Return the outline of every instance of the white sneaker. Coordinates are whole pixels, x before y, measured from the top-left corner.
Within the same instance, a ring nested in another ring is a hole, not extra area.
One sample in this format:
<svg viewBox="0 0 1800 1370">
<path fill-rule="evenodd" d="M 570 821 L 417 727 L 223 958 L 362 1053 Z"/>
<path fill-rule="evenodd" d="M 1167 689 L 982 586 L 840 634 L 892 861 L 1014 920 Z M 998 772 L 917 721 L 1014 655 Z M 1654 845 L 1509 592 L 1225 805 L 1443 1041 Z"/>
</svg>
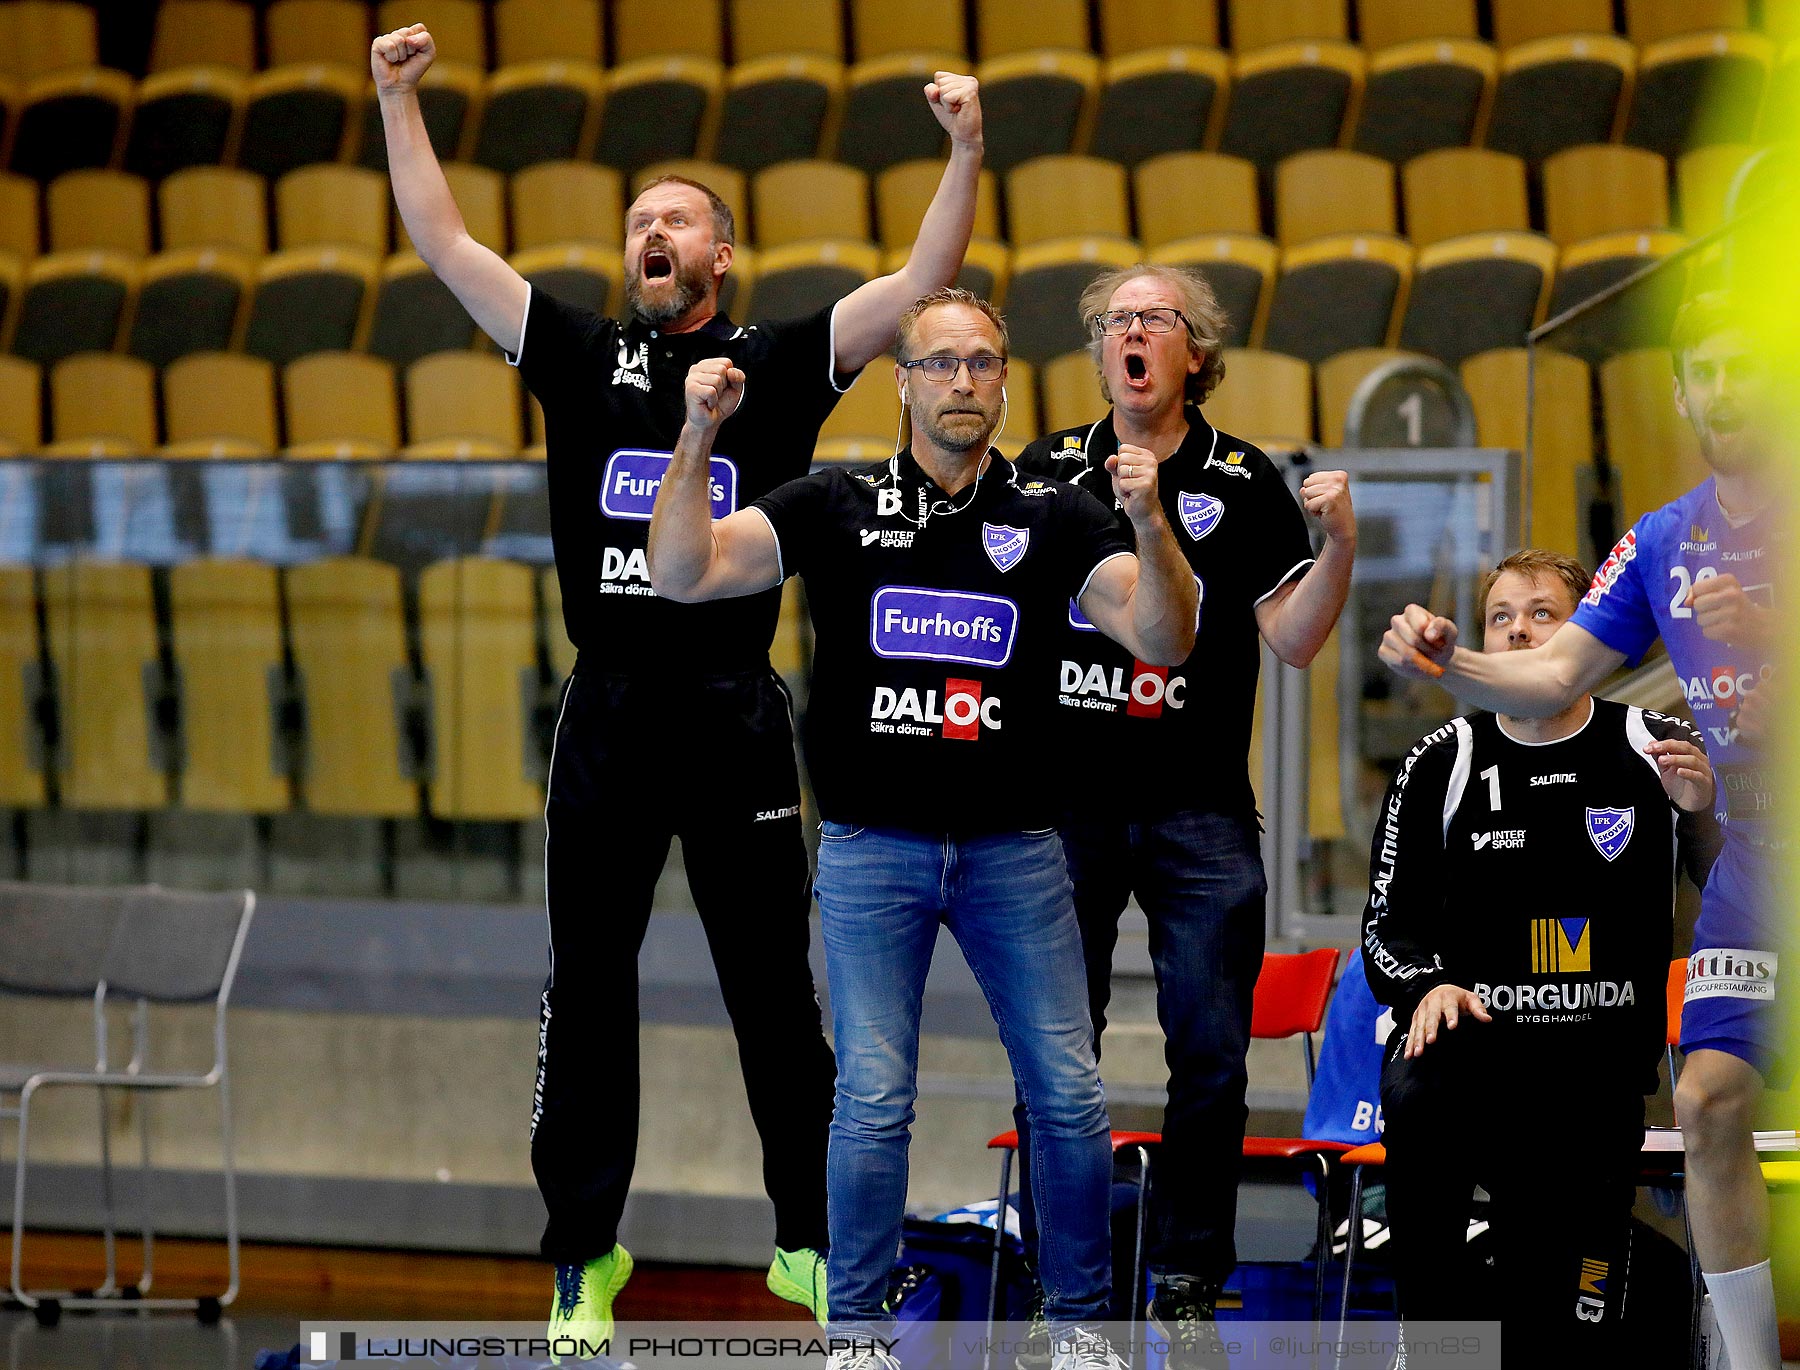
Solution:
<svg viewBox="0 0 1800 1370">
<path fill-rule="evenodd" d="M 1054 1334 L 1051 1370 L 1128 1370 L 1127 1362 L 1116 1353 L 1106 1338 L 1098 1332 L 1087 1328 L 1076 1327 Z"/>
<path fill-rule="evenodd" d="M 901 1370 L 900 1361 L 872 1344 L 864 1344 L 839 1349 L 831 1354 L 826 1363 L 826 1370 Z"/>
</svg>

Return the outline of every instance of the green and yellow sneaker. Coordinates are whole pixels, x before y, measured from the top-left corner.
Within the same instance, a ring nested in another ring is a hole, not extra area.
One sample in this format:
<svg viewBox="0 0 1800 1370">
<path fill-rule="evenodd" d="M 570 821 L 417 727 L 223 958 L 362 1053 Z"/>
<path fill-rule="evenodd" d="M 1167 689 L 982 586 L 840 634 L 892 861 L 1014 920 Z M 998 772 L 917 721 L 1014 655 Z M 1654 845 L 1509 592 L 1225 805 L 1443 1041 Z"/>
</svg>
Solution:
<svg viewBox="0 0 1800 1370">
<path fill-rule="evenodd" d="M 821 1326 L 827 1325 L 826 1288 L 826 1264 L 824 1256 L 813 1248 L 803 1248 L 791 1252 L 778 1247 L 767 1276 L 767 1287 L 779 1297 L 807 1308 Z"/>
<path fill-rule="evenodd" d="M 583 1361 L 603 1353 L 598 1344 L 610 1342 L 614 1334 L 613 1301 L 631 1276 L 634 1261 L 627 1250 L 617 1243 L 609 1253 L 582 1264 L 559 1264 L 556 1269 L 554 1298 L 548 1326 L 553 1362 L 561 1365 L 563 1358 L 554 1353 L 557 1339 L 572 1340 L 578 1348 L 569 1359 Z"/>
</svg>

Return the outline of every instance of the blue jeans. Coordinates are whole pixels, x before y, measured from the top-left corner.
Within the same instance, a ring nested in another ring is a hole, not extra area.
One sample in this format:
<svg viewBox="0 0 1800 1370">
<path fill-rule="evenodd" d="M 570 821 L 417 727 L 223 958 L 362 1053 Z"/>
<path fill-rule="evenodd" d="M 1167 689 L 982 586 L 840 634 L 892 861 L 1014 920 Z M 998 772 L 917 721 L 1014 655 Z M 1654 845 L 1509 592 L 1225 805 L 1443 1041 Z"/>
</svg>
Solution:
<svg viewBox="0 0 1800 1370">
<path fill-rule="evenodd" d="M 1266 884 L 1255 817 L 1184 809 L 1144 823 L 1086 818 L 1066 823 L 1062 832 L 1082 936 L 1095 1037 L 1104 1029 L 1119 919 L 1132 894 L 1146 914 L 1169 1081 L 1161 1153 L 1153 1173 L 1148 1265 L 1157 1274 L 1184 1274 L 1222 1283 L 1236 1266 L 1234 1234 L 1246 1112 L 1247 1056 L 1254 990 L 1264 952 Z M 1028 1199 L 1023 1224 L 1029 1250 L 1034 1223 Z M 1035 1151 L 1035 1136 L 1021 1119 L 1021 1138 Z"/>
<path fill-rule="evenodd" d="M 1109 1126 L 1094 1053 L 1080 937 L 1061 845 L 1054 830 L 958 838 L 900 829 L 858 828 L 823 822 L 817 876 L 838 1070 L 828 1152 L 828 1303 L 834 1328 L 867 1330 L 890 1322 L 882 1303 L 900 1242 L 907 1189 L 909 1130 L 914 1118 L 922 994 L 940 922 L 954 935 L 993 1013 L 1042 1157 L 1031 1182 L 1043 1224 L 1039 1260 L 1049 1318 L 1054 1326 L 1099 1320 L 1109 1299 Z"/>
</svg>

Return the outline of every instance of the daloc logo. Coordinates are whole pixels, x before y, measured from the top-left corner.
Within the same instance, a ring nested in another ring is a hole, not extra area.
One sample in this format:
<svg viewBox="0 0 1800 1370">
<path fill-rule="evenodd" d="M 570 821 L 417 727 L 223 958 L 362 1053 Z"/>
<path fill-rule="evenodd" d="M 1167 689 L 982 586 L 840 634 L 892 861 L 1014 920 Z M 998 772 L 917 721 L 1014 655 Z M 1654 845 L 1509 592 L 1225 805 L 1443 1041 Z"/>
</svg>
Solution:
<svg viewBox="0 0 1800 1370">
<path fill-rule="evenodd" d="M 1025 554 L 1029 541 L 1029 531 L 1005 525 L 995 525 L 984 522 L 982 526 L 983 546 L 990 559 L 999 571 L 1003 573 L 1010 570 Z"/>
<path fill-rule="evenodd" d="M 1197 541 L 1203 538 L 1217 526 L 1224 511 L 1223 502 L 1217 498 L 1206 494 L 1181 491 L 1179 495 L 1179 512 L 1183 523 L 1192 538 Z"/>
<path fill-rule="evenodd" d="M 997 669 L 1010 661 L 1020 614 L 1015 602 L 1000 597 L 915 587 L 887 586 L 877 590 L 871 600 L 871 648 L 878 656 L 955 662 Z"/>
<path fill-rule="evenodd" d="M 1635 818 L 1635 808 L 1586 808 L 1586 830 L 1599 853 L 1610 863 L 1625 849 L 1632 835 Z"/>
<path fill-rule="evenodd" d="M 672 458 L 671 453 L 642 449 L 619 449 L 609 458 L 604 472 L 600 495 L 601 509 L 609 518 L 633 521 L 650 521 L 657 490 Z M 712 518 L 719 520 L 737 509 L 738 471 L 733 461 L 714 454 L 710 460 L 709 488 Z"/>
</svg>

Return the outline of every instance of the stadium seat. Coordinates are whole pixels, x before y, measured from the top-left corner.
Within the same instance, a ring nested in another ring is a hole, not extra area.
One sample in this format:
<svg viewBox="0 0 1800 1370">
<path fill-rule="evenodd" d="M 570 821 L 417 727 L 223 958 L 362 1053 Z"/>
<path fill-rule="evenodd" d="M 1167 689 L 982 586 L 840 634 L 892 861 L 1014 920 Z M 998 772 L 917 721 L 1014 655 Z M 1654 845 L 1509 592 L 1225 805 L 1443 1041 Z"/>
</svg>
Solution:
<svg viewBox="0 0 1800 1370">
<path fill-rule="evenodd" d="M 894 356 L 886 355 L 868 363 L 820 427 L 820 441 L 857 441 L 891 453 L 900 421 L 900 409 L 894 377 Z"/>
<path fill-rule="evenodd" d="M 514 247 L 521 250 L 557 244 L 579 242 L 604 244 L 616 248 L 621 244 L 624 209 L 623 180 L 617 171 L 588 162 L 561 161 L 541 163 L 516 173 L 508 181 Z"/>
<path fill-rule="evenodd" d="M 1605 32 L 1541 38 L 1504 49 L 1483 142 L 1489 148 L 1519 156 L 1534 168 L 1553 153 L 1578 145 L 1604 143 L 1611 137 L 1622 97 L 1635 72 L 1636 52 L 1630 43 Z"/>
<path fill-rule="evenodd" d="M 478 67 L 438 59 L 426 72 L 417 93 L 421 114 L 431 146 L 441 162 L 453 162 L 464 154 L 480 115 L 486 90 L 486 76 Z M 378 97 L 371 82 L 364 87 L 361 106 L 359 147 L 355 158 L 361 166 L 384 173 L 388 171 L 385 130 Z"/>
<path fill-rule="evenodd" d="M 844 56 L 842 8 L 837 0 L 789 0 L 779 5 L 770 5 L 760 0 L 730 0 L 729 15 L 732 60 L 739 64 L 775 56 L 802 54 L 842 63 Z"/>
<path fill-rule="evenodd" d="M 241 72 L 257 68 L 255 9 L 243 0 L 163 0 L 156 10 L 148 70 L 154 74 L 190 66 L 217 66 Z"/>
<path fill-rule="evenodd" d="M 168 802 L 167 764 L 160 739 L 152 730 L 154 689 L 162 674 L 150 567 L 143 565 L 79 559 L 42 571 L 47 656 L 55 672 L 60 730 L 60 799 L 63 806 L 76 809 L 126 811 L 160 808 Z"/>
<path fill-rule="evenodd" d="M 1110 0 L 1098 7 L 1101 55 L 1110 59 L 1150 49 L 1176 47 L 1219 47 L 1218 11 L 1212 0 Z"/>
<path fill-rule="evenodd" d="M 1664 341 L 1685 292 L 1685 273 L 1670 272 L 1609 301 L 1557 336 L 1557 347 L 1595 361 L 1625 348 L 1646 346 Z M 1551 318 L 1685 246 L 1685 239 L 1671 232 L 1607 233 L 1564 248 L 1548 308 Z"/>
<path fill-rule="evenodd" d="M 1348 349 L 1379 347 L 1388 342 L 1397 305 L 1403 299 L 1412 264 L 1412 248 L 1402 240 L 1384 235 L 1346 235 L 1322 238 L 1284 251 L 1259 346 L 1301 358 L 1316 366 Z"/>
<path fill-rule="evenodd" d="M 21 296 L 10 344 L 10 351 L 46 365 L 83 351 L 110 351 L 114 346 L 139 276 L 139 262 L 119 254 L 91 251 L 39 256 L 25 264 Z"/>
<path fill-rule="evenodd" d="M 1472 355 L 1493 349 L 1523 346 L 1526 333 L 1542 319 L 1557 261 L 1557 249 L 1550 240 L 1536 233 L 1476 233 L 1441 241 L 1420 249 L 1413 270 L 1398 342 L 1402 348 L 1431 356 L 1454 369 Z"/>
<path fill-rule="evenodd" d="M 289 170 L 311 163 L 338 161 L 347 147 L 351 124 L 350 112 L 362 98 L 367 74 L 356 75 L 345 68 L 316 63 L 267 70 L 250 77 L 236 163 L 273 181 Z"/>
<path fill-rule="evenodd" d="M 983 61 L 977 69 L 983 109 L 984 164 L 1001 174 L 1036 156 L 1073 152 L 1078 147 L 1097 92 L 1100 61 L 1088 53 L 1044 49 Z"/>
<path fill-rule="evenodd" d="M 34 257 L 41 250 L 40 227 L 40 192 L 36 182 L 23 176 L 0 171 L 0 253 L 10 253 L 21 259 Z"/>
<path fill-rule="evenodd" d="M 391 191 L 386 177 L 362 167 L 318 163 L 288 172 L 276 183 L 274 193 L 277 248 L 284 250 L 306 247 L 347 246 L 383 255 L 389 250 Z"/>
<path fill-rule="evenodd" d="M 516 253 L 509 259 L 515 270 L 535 287 L 540 288 L 564 302 L 584 308 L 603 316 L 610 315 L 616 305 L 621 273 L 620 258 L 616 249 L 603 249 L 581 243 L 563 243 Z"/>
<path fill-rule="evenodd" d="M 1545 38 L 1577 34 L 1610 34 L 1613 30 L 1613 0 L 1491 0 L 1495 43 L 1503 49 Z"/>
<path fill-rule="evenodd" d="M 1667 38 L 1642 48 L 1622 141 L 1674 158 L 1691 149 L 1712 144 L 1749 141 L 1754 134 L 1763 93 L 1775 56 L 1775 45 L 1760 33 L 1719 31 Z"/>
<path fill-rule="evenodd" d="M 614 68 L 608 73 L 594 159 L 630 174 L 654 162 L 698 156 L 702 137 L 719 102 L 723 85 L 723 71 L 716 61 L 687 57 L 664 57 L 643 60 Z"/>
<path fill-rule="evenodd" d="M 444 60 L 471 64 L 484 70 L 490 65 L 486 37 L 486 7 L 481 0 L 382 0 L 376 9 L 375 32 L 384 33 L 415 23 L 424 23 L 432 36 L 437 54 Z"/>
<path fill-rule="evenodd" d="M 1692 239 L 1700 237 L 1718 227 L 1725 221 L 1727 196 L 1735 179 L 1757 151 L 1750 144 L 1717 144 L 1694 149 L 1680 156 L 1676 163 L 1675 180 L 1679 224 L 1684 235 Z"/>
<path fill-rule="evenodd" d="M 475 340 L 475 322 L 450 290 L 417 255 L 409 251 L 389 255 L 381 265 L 365 347 L 371 354 L 402 366 L 435 352 L 469 348 Z"/>
<path fill-rule="evenodd" d="M 348 352 L 320 352 L 298 359 L 282 369 L 281 384 L 288 442 L 284 453 L 288 458 L 353 459 L 390 457 L 401 447 L 396 376 L 393 364 L 378 357 Z"/>
<path fill-rule="evenodd" d="M 375 293 L 379 259 L 375 255 L 346 247 L 301 248 L 272 254 L 258 262 L 257 279 L 244 332 L 243 348 L 253 355 L 281 365 L 314 351 L 351 349 L 360 343 L 364 317 Z"/>
<path fill-rule="evenodd" d="M 162 248 L 171 249 L 218 247 L 258 256 L 267 251 L 269 242 L 264 182 L 257 174 L 229 167 L 191 167 L 168 176 L 158 187 L 157 196 Z"/>
<path fill-rule="evenodd" d="M 1171 47 L 1138 51 L 1103 62 L 1089 153 L 1135 167 L 1151 156 L 1203 148 L 1226 107 L 1231 68 L 1229 59 L 1215 48 Z"/>
<path fill-rule="evenodd" d="M 1346 419 L 1350 400 L 1365 377 L 1377 368 L 1392 360 L 1416 357 L 1413 353 L 1385 347 L 1359 347 L 1337 354 L 1315 368 L 1318 403 L 1318 422 L 1321 441 L 1325 447 L 1342 447 L 1345 441 Z M 1329 653 L 1335 662 L 1336 638 L 1321 653 L 1321 658 Z M 1337 786 L 1330 787 L 1332 807 L 1338 807 Z M 1342 837 L 1342 822 L 1339 818 L 1337 835 Z"/>
<path fill-rule="evenodd" d="M 502 69 L 489 77 L 472 155 L 473 162 L 509 175 L 539 163 L 584 159 L 591 150 L 595 134 L 595 120 L 604 95 L 605 81 L 599 66 L 557 59 L 527 63 Z"/>
<path fill-rule="evenodd" d="M 492 9 L 497 64 L 502 68 L 521 63 L 558 60 L 599 65 L 604 61 L 602 16 L 600 0 L 497 0 Z"/>
<path fill-rule="evenodd" d="M 1304 150 L 1337 146 L 1349 109 L 1360 94 L 1367 66 L 1361 50 L 1344 42 L 1309 42 L 1277 45 L 1241 54 L 1234 60 L 1232 92 L 1217 150 L 1248 159 L 1266 172 L 1285 157 Z M 1282 110 L 1281 119 L 1270 119 L 1269 110 Z"/>
<path fill-rule="evenodd" d="M 1011 460 L 1016 460 L 1026 445 L 1043 434 L 1045 430 L 1039 415 L 1036 370 L 1032 364 L 1014 353 L 1008 361 L 1007 404 L 1003 409 L 1003 423 L 992 441 L 993 446 Z"/>
<path fill-rule="evenodd" d="M 1312 369 L 1304 362 L 1285 354 L 1240 348 L 1226 348 L 1224 353 L 1225 379 L 1202 406 L 1204 415 L 1216 428 L 1251 441 L 1265 450 L 1297 450 L 1312 442 Z"/>
<path fill-rule="evenodd" d="M 1010 241 L 1016 249 L 1057 238 L 1097 236 L 1131 237 L 1126 170 L 1117 163 L 1093 157 L 1052 155 L 1034 158 L 1013 168 L 1005 177 L 1007 215 Z"/>
<path fill-rule="evenodd" d="M 493 169 L 464 162 L 450 162 L 442 164 L 442 170 L 467 230 L 475 240 L 497 252 L 507 250 L 505 203 L 506 177 Z M 402 220 L 396 214 L 394 224 L 398 250 L 411 250 L 412 244 Z"/>
<path fill-rule="evenodd" d="M 149 76 L 139 85 L 122 163 L 124 169 L 156 182 L 185 167 L 222 164 L 231 152 L 230 137 L 246 99 L 247 77 L 235 71 L 214 67 L 188 67 Z"/>
<path fill-rule="evenodd" d="M 984 62 L 1000 57 L 1043 49 L 1061 49 L 1086 53 L 1092 51 L 1086 0 L 973 0 L 978 58 Z"/>
<path fill-rule="evenodd" d="M 14 0 L 0 9 L 0 69 L 26 82 L 48 74 L 92 66 L 98 61 L 96 13 L 93 6 L 70 0 Z"/>
<path fill-rule="evenodd" d="M 418 589 L 419 643 L 431 712 L 433 747 L 427 794 L 431 816 L 443 820 L 520 821 L 542 814 L 544 791 L 528 772 L 527 722 L 539 694 L 532 570 L 519 563 L 483 557 L 461 557 L 427 566 L 420 575 Z"/>
<path fill-rule="evenodd" d="M 898 163 L 922 159 L 942 161 L 946 137 L 922 99 L 922 90 L 937 70 L 963 59 L 949 52 L 902 52 L 861 61 L 847 71 L 835 152 L 836 159 L 872 173 Z"/>
<path fill-rule="evenodd" d="M 1757 138 L 1765 142 L 1788 138 L 1800 124 L 1800 40 L 1788 43 L 1779 61 L 1771 71 L 1758 124 Z"/>
<path fill-rule="evenodd" d="M 1520 157 L 1481 148 L 1444 148 L 1411 159 L 1400 170 L 1406 234 L 1417 248 L 1472 232 L 1529 231 L 1530 223 L 1526 167 Z"/>
<path fill-rule="evenodd" d="M 408 443 L 404 454 L 409 457 L 514 457 L 523 445 L 521 389 L 517 370 L 498 357 L 466 351 L 436 353 L 406 367 L 404 408 Z"/>
<path fill-rule="evenodd" d="M 1233 50 L 1242 53 L 1274 45 L 1317 40 L 1344 40 L 1348 38 L 1348 6 L 1341 0 L 1286 0 L 1280 4 L 1271 4 L 1264 0 L 1225 0 L 1226 21 Z"/>
<path fill-rule="evenodd" d="M 43 440 L 43 420 L 41 395 L 42 369 L 35 363 L 19 357 L 0 354 L 0 454 L 8 456 L 28 455 L 36 450 Z"/>
<path fill-rule="evenodd" d="M 1592 381 L 1588 366 L 1580 359 L 1544 346 L 1529 354 L 1522 346 L 1487 351 L 1465 359 L 1459 372 L 1474 407 L 1481 446 L 1528 450 L 1527 414 L 1531 416 L 1528 445 L 1532 452 L 1528 544 L 1579 557 L 1582 553 L 1584 491 L 1579 474 L 1593 463 Z"/>
<path fill-rule="evenodd" d="M 738 63 L 727 76 L 712 155 L 715 160 L 752 172 L 786 161 L 820 157 L 828 118 L 840 98 L 845 78 L 842 64 L 831 58 L 800 53 Z"/>
<path fill-rule="evenodd" d="M 880 273 L 880 251 L 868 243 L 846 240 L 826 240 L 790 244 L 758 253 L 754 281 L 741 312 L 745 318 L 766 319 L 794 318 L 818 311 Z"/>
<path fill-rule="evenodd" d="M 404 817 L 418 812 L 417 788 L 400 770 L 404 741 L 400 699 L 410 693 L 413 676 L 407 657 L 400 573 L 396 567 L 359 557 L 332 557 L 288 569 L 283 576 L 291 652 L 306 719 L 301 785 L 304 807 L 314 813 L 339 816 Z"/>
<path fill-rule="evenodd" d="M 849 0 L 854 57 L 859 63 L 900 53 L 926 52 L 955 54 L 964 65 L 956 69 L 967 70 L 969 47 L 963 0 L 921 0 L 901 7 L 890 0 Z"/>
<path fill-rule="evenodd" d="M 50 368 L 50 444 L 44 455 L 140 456 L 153 452 L 157 445 L 156 374 L 151 364 L 132 357 L 94 352 L 67 357 Z"/>
<path fill-rule="evenodd" d="M 0 148 L 4 148 L 5 141 L 13 129 L 22 98 L 16 81 L 4 72 L 0 70 Z"/>
<path fill-rule="evenodd" d="M 1134 264 L 1140 258 L 1137 243 L 1124 237 L 1056 238 L 1017 251 L 1005 302 L 1012 355 L 1038 368 L 1059 356 L 1087 345 L 1089 328 L 1078 312 L 1080 293 L 1101 272 Z"/>
<path fill-rule="evenodd" d="M 1358 0 L 1357 9 L 1360 42 L 1372 52 L 1403 44 L 1435 39 L 1468 40 L 1478 38 L 1476 0 Z"/>
<path fill-rule="evenodd" d="M 1398 164 L 1430 150 L 1468 145 L 1476 131 L 1478 115 L 1495 87 L 1499 64 L 1493 47 L 1471 39 L 1434 38 L 1384 48 L 1372 54 L 1350 146 Z"/>
<path fill-rule="evenodd" d="M 352 68 L 367 68 L 373 35 L 369 7 L 361 0 L 272 0 L 264 17 L 269 68 L 316 63 L 333 63 Z"/>
<path fill-rule="evenodd" d="M 869 177 L 858 169 L 829 161 L 803 160 L 778 164 L 756 173 L 750 183 L 755 244 L 763 249 L 825 238 L 870 240 Z"/>
<path fill-rule="evenodd" d="M 254 561 L 208 557 L 171 567 L 168 578 L 171 652 L 177 675 L 183 721 L 180 808 L 197 812 L 266 814 L 284 811 L 292 805 L 292 786 L 283 764 L 277 690 L 285 690 L 285 668 L 278 574 L 275 567 Z"/>
<path fill-rule="evenodd" d="M 1545 224 L 1548 235 L 1562 247 L 1605 232 L 1662 228 L 1669 224 L 1668 167 L 1662 156 L 1648 150 L 1612 145 L 1592 145 L 1568 149 L 1545 160 L 1543 171 Z"/>
<path fill-rule="evenodd" d="M 635 199 L 652 180 L 664 175 L 675 175 L 708 186 L 731 210 L 735 221 L 736 235 L 740 250 L 751 238 L 749 179 L 737 169 L 698 159 L 672 159 L 647 165 L 631 177 L 631 201 Z"/>
<path fill-rule="evenodd" d="M 25 84 L 11 142 L 10 169 L 44 183 L 77 168 L 112 166 L 118 153 L 135 95 L 135 83 L 124 74 L 104 68 L 93 67 L 47 74 Z"/>
<path fill-rule="evenodd" d="M 49 184 L 45 196 L 49 251 L 58 252 L 95 249 L 137 256 L 147 255 L 151 248 L 150 192 L 144 179 L 126 172 L 88 169 L 64 173 Z"/>
<path fill-rule="evenodd" d="M 1150 158 L 1137 166 L 1132 177 L 1138 235 L 1148 251 L 1182 238 L 1207 233 L 1261 234 L 1261 225 L 1255 166 L 1243 159 L 1205 152 L 1176 152 Z"/>
<path fill-rule="evenodd" d="M 23 296 L 24 264 L 17 256 L 0 250 L 0 350 L 9 347 L 13 321 L 17 306 Z"/>
<path fill-rule="evenodd" d="M 235 341 L 244 303 L 250 296 L 255 274 L 255 260 L 233 250 L 210 248 L 177 249 L 157 255 L 145 261 L 125 345 L 126 352 L 160 367 L 195 352 L 228 350 Z"/>
<path fill-rule="evenodd" d="M 1744 30 L 1750 28 L 1752 21 L 1748 0 L 1624 0 L 1625 34 L 1634 42 L 1645 47 L 1673 37 L 1689 35 L 1701 30 Z"/>
<path fill-rule="evenodd" d="M 1694 487 L 1709 474 L 1690 423 L 1677 414 L 1670 400 L 1673 372 L 1671 354 L 1663 347 L 1632 349 L 1607 358 L 1598 368 L 1603 437 L 1618 486 L 1616 501 L 1624 521 L 1668 503 Z"/>
<path fill-rule="evenodd" d="M 561 587 L 553 565 L 544 568 L 539 574 L 539 584 L 543 634 L 553 679 L 559 682 L 567 679 L 574 669 L 576 650 L 568 638 L 563 617 Z"/>
<path fill-rule="evenodd" d="M 1004 242 L 976 238 L 971 240 L 958 273 L 953 283 L 997 305 L 1003 305 L 1011 271 L 1011 251 Z M 911 243 L 883 253 L 882 270 L 884 274 L 893 274 L 904 267 L 910 255 Z"/>
<path fill-rule="evenodd" d="M 1274 172 L 1276 239 L 1285 248 L 1328 235 L 1351 233 L 1395 233 L 1397 222 L 1394 166 L 1378 157 L 1340 148 L 1298 153 L 1279 162 Z"/>
<path fill-rule="evenodd" d="M 1108 412 L 1109 405 L 1102 393 L 1094 361 L 1089 351 L 1083 348 L 1054 359 L 1043 367 L 1041 384 L 1043 426 L 1051 432 L 1093 421 Z"/>
<path fill-rule="evenodd" d="M 1280 251 L 1270 239 L 1250 234 L 1208 234 L 1166 242 L 1148 254 L 1152 263 L 1192 267 L 1200 271 L 1214 290 L 1228 319 L 1227 338 L 1237 346 L 1259 346 L 1266 317 L 1271 286 L 1277 275 Z"/>
<path fill-rule="evenodd" d="M 874 179 L 875 209 L 879 243 L 890 250 L 911 244 L 945 172 L 945 163 L 939 159 L 925 159 L 895 164 L 882 170 Z M 1001 238 L 997 178 L 991 170 L 983 167 L 978 179 L 973 237 L 979 240 L 995 240 Z"/>
<path fill-rule="evenodd" d="M 0 731 L 0 804 L 13 809 L 42 808 L 47 801 L 43 739 L 37 714 L 37 692 L 42 675 L 37 595 L 33 568 L 26 565 L 0 566 L 0 711 L 16 725 Z M 10 359 L 0 358 L 0 388 L 4 388 L 4 363 Z"/>
<path fill-rule="evenodd" d="M 611 0 L 613 42 L 611 58 L 614 65 L 622 65 L 650 58 L 673 57 L 697 58 L 716 63 L 724 61 L 723 0 L 680 0 L 679 5 L 672 5 L 666 0 Z"/>
<path fill-rule="evenodd" d="M 162 374 L 163 407 L 166 443 L 188 453 L 209 445 L 226 444 L 271 455 L 279 450 L 276 411 L 275 368 L 266 361 L 239 353 L 208 353 L 186 356 L 165 367 Z"/>
</svg>

